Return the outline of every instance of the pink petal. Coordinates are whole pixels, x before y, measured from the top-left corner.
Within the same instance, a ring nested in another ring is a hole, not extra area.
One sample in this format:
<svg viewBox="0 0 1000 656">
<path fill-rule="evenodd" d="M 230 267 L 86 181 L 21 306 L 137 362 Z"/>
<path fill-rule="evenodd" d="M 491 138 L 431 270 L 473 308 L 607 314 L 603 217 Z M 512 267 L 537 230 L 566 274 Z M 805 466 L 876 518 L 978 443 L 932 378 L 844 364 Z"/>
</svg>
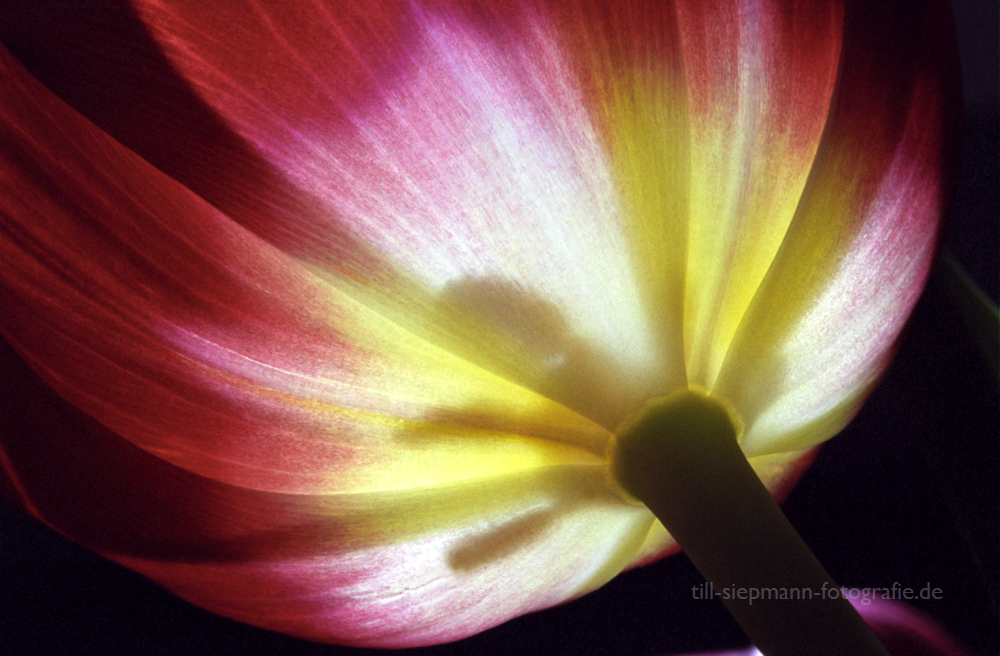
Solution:
<svg viewBox="0 0 1000 656">
<path fill-rule="evenodd" d="M 872 597 L 852 599 L 852 603 L 893 656 L 973 656 L 970 652 L 949 635 L 946 630 L 930 617 L 915 609 L 901 602 L 884 599 L 879 594 Z M 893 595 L 891 589 L 888 594 Z"/>
<path fill-rule="evenodd" d="M 622 504 L 606 487 L 603 467 L 557 467 L 411 491 L 314 495 L 265 492 L 214 481 L 168 463 L 122 439 L 56 396 L 4 345 L 0 358 L 5 376 L 0 382 L 4 426 L 0 427 L 0 491 L 63 534 L 155 580 L 194 603 L 231 618 L 317 640 L 372 646 L 411 646 L 459 639 L 530 611 L 554 605 L 600 586 L 619 571 L 647 532 L 651 519 L 644 510 Z"/>
<path fill-rule="evenodd" d="M 381 646 L 408 646 L 454 639 L 597 587 L 624 567 L 651 560 L 673 544 L 648 513 L 615 497 L 606 478 L 603 450 L 611 430 L 644 400 L 692 381 L 734 400 L 749 421 L 745 447 L 772 490 L 790 479 L 803 449 L 830 435 L 850 416 L 877 375 L 928 268 L 943 192 L 939 168 L 949 107 L 938 102 L 950 70 L 925 61 L 940 39 L 934 28 L 901 45 L 879 31 L 894 20 L 851 6 L 841 48 L 838 4 L 745 2 L 716 15 L 701 3 L 656 4 L 470 3 L 167 3 L 148 0 L 137 11 L 170 63 L 148 48 L 134 61 L 89 53 L 106 66 L 155 71 L 140 92 L 164 113 L 155 122 L 96 111 L 141 157 L 53 98 L 3 51 L 0 57 L 0 254 L 9 270 L 0 282 L 3 334 L 57 392 L 101 423 L 74 414 L 79 440 L 59 433 L 1 441 L 5 490 L 39 518 L 208 608 L 253 623 L 318 639 Z M 838 52 L 843 63 L 835 95 L 831 83 Z"/>
<path fill-rule="evenodd" d="M 714 390 L 740 407 L 748 424 L 743 448 L 750 455 L 808 446 L 830 437 L 849 421 L 888 363 L 893 343 L 919 295 L 934 255 L 939 223 L 947 196 L 948 162 L 954 158 L 956 61 L 941 53 L 952 53 L 950 23 L 940 4 L 928 3 L 920 12 L 887 5 L 850 5 L 845 21 L 845 43 L 837 89 L 824 138 L 792 224 L 737 333 Z"/>
<path fill-rule="evenodd" d="M 970 652 L 960 645 L 941 627 L 931 618 L 902 603 L 875 597 L 860 597 L 852 603 L 865 620 L 872 628 L 880 640 L 892 656 L 972 656 Z M 702 656 L 761 656 L 761 652 L 752 646 L 746 649 L 734 651 L 703 653 Z M 864 591 L 858 590 L 856 594 L 860 595 Z"/>
<path fill-rule="evenodd" d="M 306 268 L 235 223 L 113 141 L 49 96 L 12 61 L 3 62 L 0 108 L 5 146 L 0 168 L 4 198 L 0 251 L 8 268 L 0 292 L 5 314 L 3 333 L 60 394 L 127 439 L 181 467 L 233 484 L 278 491 L 314 491 L 403 488 L 562 463 L 602 463 L 607 432 L 549 400 L 487 372 L 410 333 L 311 274 Z"/>
<path fill-rule="evenodd" d="M 562 403 L 611 430 L 644 399 L 682 383 L 678 359 L 663 353 L 678 349 L 677 334 L 657 331 L 644 301 L 644 288 L 632 275 L 631 235 L 617 197 L 612 171 L 577 72 L 580 67 L 568 35 L 587 31 L 596 8 L 565 16 L 542 6 L 480 3 L 460 7 L 438 2 L 401 8 L 368 2 L 362 15 L 379 24 L 378 48 L 369 43 L 371 25 L 355 22 L 353 8 L 259 4 L 239 6 L 240 31 L 222 42 L 212 37 L 215 25 L 238 20 L 232 16 L 204 12 L 198 3 L 140 3 L 142 16 L 173 62 L 210 106 L 321 209 L 337 234 L 345 230 L 394 263 L 398 277 L 343 280 L 320 240 L 298 255 L 416 333 Z M 565 331 L 574 343 L 547 357 L 524 357 L 492 346 L 517 324 L 506 308 L 523 305 L 522 297 L 545 300 L 557 321 L 517 335 L 524 343 L 543 342 L 554 332 Z M 586 383 L 579 367 L 562 365 L 580 351 L 590 363 L 585 372 L 600 378 Z M 270 66 L 252 65 L 249 55 L 271 48 Z M 416 320 L 403 304 L 421 304 L 429 309 Z M 469 293 L 481 281 L 494 281 L 488 295 Z M 381 25 L 383 15 L 392 15 L 392 25 Z M 308 227 L 288 229 L 309 236 Z"/>
</svg>

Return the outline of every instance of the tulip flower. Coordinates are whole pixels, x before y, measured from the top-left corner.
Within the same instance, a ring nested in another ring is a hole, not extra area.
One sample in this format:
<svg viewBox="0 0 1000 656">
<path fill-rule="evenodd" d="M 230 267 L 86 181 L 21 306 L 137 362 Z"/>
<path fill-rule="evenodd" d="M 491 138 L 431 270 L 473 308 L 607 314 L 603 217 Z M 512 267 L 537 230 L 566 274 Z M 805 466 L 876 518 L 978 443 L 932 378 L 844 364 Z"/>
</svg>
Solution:
<svg viewBox="0 0 1000 656">
<path fill-rule="evenodd" d="M 732 460 L 781 497 L 808 463 L 814 448 L 848 423 L 880 376 L 931 266 L 946 191 L 955 79 L 947 15 L 936 2 L 879 5 L 838 1 L 628 2 L 482 1 L 220 2 L 136 0 L 114 20 L 87 18 L 75 38 L 41 35 L 11 10 L 0 34 L 26 60 L 53 52 L 72 74 L 50 73 L 66 104 L 5 49 L 0 53 L 0 330 L 24 364 L 8 355 L 4 370 L 18 385 L 12 410 L 24 428 L 2 435 L 3 493 L 51 527 L 207 609 L 252 624 L 322 641 L 386 648 L 450 641 L 585 594 L 620 573 L 678 549 L 656 508 L 676 502 L 698 515 L 702 483 L 731 481 L 722 464 L 669 498 L 647 499 L 628 446 L 645 437 L 651 413 L 692 402 L 695 425 L 709 413 L 728 437 Z"/>
</svg>

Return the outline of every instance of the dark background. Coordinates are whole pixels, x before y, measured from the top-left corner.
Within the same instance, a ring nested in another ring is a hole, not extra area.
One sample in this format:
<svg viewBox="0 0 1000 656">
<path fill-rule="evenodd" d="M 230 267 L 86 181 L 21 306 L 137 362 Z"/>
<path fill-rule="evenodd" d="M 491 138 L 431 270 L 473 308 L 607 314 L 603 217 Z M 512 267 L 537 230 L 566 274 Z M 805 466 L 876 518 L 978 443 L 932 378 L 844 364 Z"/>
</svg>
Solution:
<svg viewBox="0 0 1000 656">
<path fill-rule="evenodd" d="M 998 631 L 1000 466 L 998 388 L 957 315 L 941 279 L 933 277 L 902 338 L 894 365 L 855 421 L 824 448 L 783 507 L 792 521 L 840 585 L 851 587 L 939 587 L 944 598 L 913 603 L 983 656 L 1000 653 Z M 326 656 L 388 653 L 320 645 L 243 625 L 199 610 L 139 576 L 65 540 L 16 509 L 0 502 L 0 655 L 70 654 L 201 655 L 302 654 Z M 526 616 L 459 643 L 404 652 L 412 656 L 475 654 L 667 654 L 746 646 L 746 640 L 718 602 L 692 600 L 690 589 L 702 580 L 683 555 L 622 575 L 597 592 L 563 606 Z M 954 2 L 962 52 L 965 122 L 962 172 L 944 243 L 996 302 L 1000 256 L 998 169 L 998 38 L 1000 22 L 996 0 Z"/>
</svg>

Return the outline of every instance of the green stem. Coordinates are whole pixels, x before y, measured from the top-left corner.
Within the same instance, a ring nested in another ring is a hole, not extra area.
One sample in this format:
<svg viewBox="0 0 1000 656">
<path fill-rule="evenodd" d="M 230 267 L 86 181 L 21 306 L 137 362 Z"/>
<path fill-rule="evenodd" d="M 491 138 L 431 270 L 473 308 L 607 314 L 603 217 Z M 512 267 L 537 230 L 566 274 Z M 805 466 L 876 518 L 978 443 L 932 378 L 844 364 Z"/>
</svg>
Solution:
<svg viewBox="0 0 1000 656">
<path fill-rule="evenodd" d="M 802 540 L 751 467 L 738 444 L 733 419 L 721 404 L 699 393 L 685 390 L 648 404 L 635 422 L 620 434 L 614 454 L 614 473 L 621 487 L 645 504 L 662 522 L 756 646 L 765 656 L 889 656 L 885 649 L 848 601 L 842 598 L 838 587 Z"/>
</svg>

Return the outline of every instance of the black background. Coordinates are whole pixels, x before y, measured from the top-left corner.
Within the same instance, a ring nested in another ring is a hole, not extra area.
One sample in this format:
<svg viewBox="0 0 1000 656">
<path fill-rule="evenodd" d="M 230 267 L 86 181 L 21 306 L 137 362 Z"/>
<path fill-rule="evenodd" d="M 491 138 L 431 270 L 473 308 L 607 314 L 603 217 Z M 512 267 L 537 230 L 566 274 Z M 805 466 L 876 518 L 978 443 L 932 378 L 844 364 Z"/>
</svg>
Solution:
<svg viewBox="0 0 1000 656">
<path fill-rule="evenodd" d="M 996 383 L 963 328 L 940 281 L 933 277 L 902 338 L 895 363 L 855 421 L 824 447 L 784 506 L 791 520 L 840 585 L 860 588 L 899 585 L 920 589 L 928 583 L 943 590 L 943 599 L 913 602 L 983 656 L 1000 653 L 998 630 L 998 544 L 1000 402 Z M 0 502 L 0 655 L 126 654 L 149 655 L 306 654 L 316 656 L 386 653 L 317 644 L 250 627 L 203 612 L 139 576 L 61 538 L 16 509 Z M 690 589 L 702 580 L 683 555 L 622 575 L 597 592 L 571 603 L 524 617 L 458 643 L 404 652 L 413 656 L 476 654 L 657 654 L 695 652 L 746 645 L 746 640 L 718 602 L 692 600 Z M 944 243 L 996 301 L 1000 258 L 998 170 L 998 7 L 994 0 L 955 2 L 962 53 L 966 113 L 962 172 Z"/>
</svg>

